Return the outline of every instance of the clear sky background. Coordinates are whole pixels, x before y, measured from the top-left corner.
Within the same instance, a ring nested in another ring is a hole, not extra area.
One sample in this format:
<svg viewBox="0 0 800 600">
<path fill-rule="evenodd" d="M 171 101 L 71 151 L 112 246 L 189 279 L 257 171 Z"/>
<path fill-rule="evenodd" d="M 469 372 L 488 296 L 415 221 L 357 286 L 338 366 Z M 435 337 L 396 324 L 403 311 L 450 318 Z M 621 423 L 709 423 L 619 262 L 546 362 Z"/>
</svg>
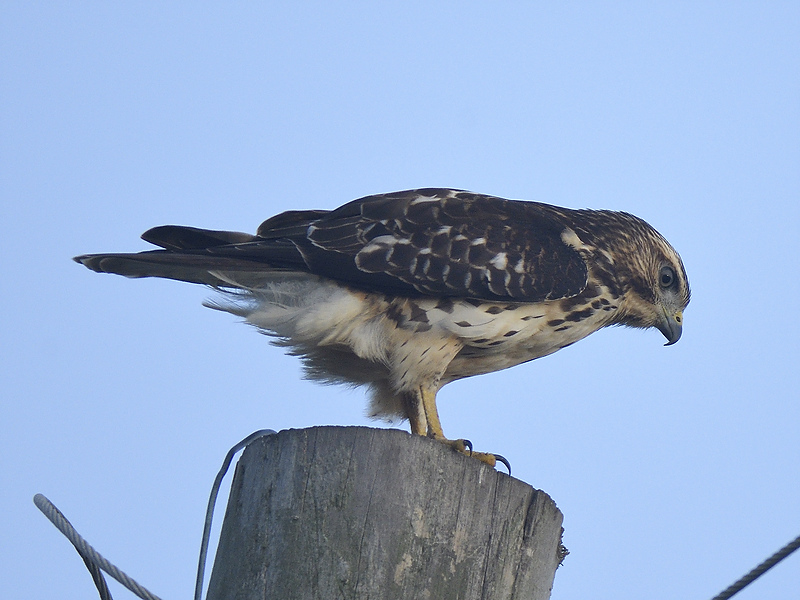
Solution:
<svg viewBox="0 0 800 600">
<path fill-rule="evenodd" d="M 800 5 L 796 2 L 458 2 L 244 3 L 6 2 L 0 12 L 2 249 L 0 371 L 0 598 L 95 598 L 94 587 L 77 554 L 31 503 L 35 492 L 45 493 L 100 551 L 165 600 L 191 597 L 208 490 L 227 449 L 255 429 L 367 423 L 363 392 L 303 382 L 299 364 L 233 317 L 200 306 L 210 291 L 188 284 L 97 275 L 70 261 L 78 253 L 146 250 L 138 236 L 152 225 L 175 224 L 253 232 L 261 220 L 286 209 L 331 208 L 363 195 L 424 186 L 446 186 L 566 206 L 621 209 L 644 217 L 668 238 L 684 258 L 693 291 L 681 342 L 665 349 L 660 332 L 610 328 L 543 360 L 445 387 L 439 402 L 446 433 L 510 458 L 515 476 L 550 494 L 564 513 L 565 543 L 571 552 L 555 579 L 554 600 L 709 599 L 800 532 L 800 401 L 798 299 L 800 295 Z M 736 599 L 796 599 L 800 590 L 800 555 L 794 555 Z"/>
</svg>

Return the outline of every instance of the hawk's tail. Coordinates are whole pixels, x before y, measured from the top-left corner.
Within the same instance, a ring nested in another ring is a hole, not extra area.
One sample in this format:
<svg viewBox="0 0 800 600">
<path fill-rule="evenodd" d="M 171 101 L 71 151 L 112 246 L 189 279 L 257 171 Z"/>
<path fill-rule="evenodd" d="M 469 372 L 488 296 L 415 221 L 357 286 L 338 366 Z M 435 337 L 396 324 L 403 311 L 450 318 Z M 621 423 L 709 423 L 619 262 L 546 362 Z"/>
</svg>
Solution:
<svg viewBox="0 0 800 600">
<path fill-rule="evenodd" d="M 294 270 L 286 264 L 285 258 L 291 253 L 297 261 L 297 250 L 282 244 L 270 243 L 246 233 L 207 230 L 180 226 L 164 226 L 150 229 L 141 238 L 163 249 L 135 253 L 91 254 L 74 257 L 75 261 L 96 272 L 117 274 L 133 278 L 156 277 L 209 285 L 224 288 L 255 288 L 273 278 L 276 274 Z M 253 246 L 258 246 L 258 253 L 252 252 Z M 264 247 L 267 243 L 271 246 L 266 253 Z M 273 256 L 275 261 L 266 261 Z"/>
</svg>

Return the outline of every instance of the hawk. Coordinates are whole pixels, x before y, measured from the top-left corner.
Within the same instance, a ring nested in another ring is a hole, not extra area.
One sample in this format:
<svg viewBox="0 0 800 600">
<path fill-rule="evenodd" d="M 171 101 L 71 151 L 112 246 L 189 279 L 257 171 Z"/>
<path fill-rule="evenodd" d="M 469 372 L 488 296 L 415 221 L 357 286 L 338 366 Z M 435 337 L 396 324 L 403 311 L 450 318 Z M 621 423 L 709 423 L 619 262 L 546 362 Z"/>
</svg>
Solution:
<svg viewBox="0 0 800 600">
<path fill-rule="evenodd" d="M 536 202 L 511 200 L 459 190 L 431 188 L 368 196 L 331 210 L 291 210 L 265 220 L 255 235 L 178 226 L 154 227 L 141 237 L 162 249 L 126 254 L 90 254 L 74 258 L 91 270 L 133 277 L 159 277 L 207 285 L 223 293 L 220 299 L 206 305 L 240 316 L 302 359 L 309 379 L 369 387 L 372 417 L 409 419 L 411 432 L 439 440 L 472 455 L 468 440 L 450 440 L 444 435 L 436 407 L 436 392 L 451 381 L 508 368 L 553 353 L 610 324 L 660 329 L 670 346 L 679 340 L 690 293 L 683 263 L 673 247 L 645 221 L 624 212 L 567 209 Z M 474 456 L 493 466 L 502 456 L 475 452 Z"/>
</svg>

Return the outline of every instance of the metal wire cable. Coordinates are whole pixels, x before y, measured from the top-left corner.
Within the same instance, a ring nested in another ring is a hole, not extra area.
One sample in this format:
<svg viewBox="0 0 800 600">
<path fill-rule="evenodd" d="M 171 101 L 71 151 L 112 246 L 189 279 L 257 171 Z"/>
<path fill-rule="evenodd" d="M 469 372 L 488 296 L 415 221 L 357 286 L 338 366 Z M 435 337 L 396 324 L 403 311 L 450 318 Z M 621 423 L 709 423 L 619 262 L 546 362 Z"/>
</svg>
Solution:
<svg viewBox="0 0 800 600">
<path fill-rule="evenodd" d="M 100 568 L 86 556 L 83 555 L 79 552 L 83 561 L 89 572 L 100 596 L 100 600 L 113 600 L 105 579 Z"/>
<path fill-rule="evenodd" d="M 737 581 L 712 599 L 713 600 L 727 600 L 733 596 L 788 556 L 800 547 L 800 536 L 790 542 Z"/>
<path fill-rule="evenodd" d="M 103 600 L 112 600 L 102 573 L 92 568 L 90 564 L 104 571 L 140 598 L 144 600 L 161 600 L 160 598 L 139 584 L 97 552 L 75 529 L 59 509 L 42 494 L 36 494 L 33 499 L 36 506 L 73 545 L 86 563 L 98 589 L 100 596 Z"/>
<path fill-rule="evenodd" d="M 207 508 L 203 534 L 200 551 L 194 596 L 194 600 L 201 600 L 203 583 L 209 542 L 214 509 L 221 483 L 236 453 L 243 449 L 255 440 L 268 435 L 275 435 L 276 431 L 269 429 L 265 429 L 254 432 L 232 447 L 227 454 L 219 471 L 213 483 Z"/>
<path fill-rule="evenodd" d="M 83 560 L 91 575 L 100 596 L 101 600 L 113 600 L 102 572 L 107 573 L 136 595 L 144 600 L 162 600 L 107 560 L 98 552 L 80 535 L 57 507 L 42 494 L 36 494 L 33 499 L 36 506 L 73 545 Z M 276 434 L 275 430 L 265 429 L 254 432 L 232 447 L 227 454 L 212 486 L 207 508 L 200 552 L 195 590 L 195 600 L 201 600 L 202 588 L 214 509 L 222 481 L 236 453 L 243 449 L 253 441 L 262 437 Z"/>
</svg>

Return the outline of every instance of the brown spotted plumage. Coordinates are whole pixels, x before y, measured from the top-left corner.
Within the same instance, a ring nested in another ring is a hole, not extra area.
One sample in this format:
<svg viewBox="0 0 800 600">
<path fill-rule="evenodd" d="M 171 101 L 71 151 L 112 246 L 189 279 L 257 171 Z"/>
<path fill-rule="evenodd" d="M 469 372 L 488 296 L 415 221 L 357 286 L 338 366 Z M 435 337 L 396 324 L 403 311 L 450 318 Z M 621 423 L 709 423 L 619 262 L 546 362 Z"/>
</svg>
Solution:
<svg viewBox="0 0 800 600">
<path fill-rule="evenodd" d="M 450 189 L 421 189 L 361 198 L 333 210 L 288 211 L 264 221 L 255 235 L 172 226 L 152 228 L 141 237 L 163 249 L 133 254 L 84 255 L 75 259 L 91 269 L 133 277 L 163 277 L 213 286 L 224 293 L 222 300 L 210 305 L 241 316 L 303 359 L 309 378 L 371 387 L 373 416 L 409 418 L 413 432 L 445 440 L 436 412 L 435 394 L 447 382 L 513 366 L 557 351 L 608 325 L 658 328 L 672 345 L 681 336 L 683 311 L 689 301 L 689 286 L 681 259 L 667 241 L 643 220 L 622 212 L 565 209 L 539 203 L 516 201 Z M 463 451 L 462 441 L 449 442 Z M 492 455 L 481 456 L 493 464 Z"/>
</svg>

